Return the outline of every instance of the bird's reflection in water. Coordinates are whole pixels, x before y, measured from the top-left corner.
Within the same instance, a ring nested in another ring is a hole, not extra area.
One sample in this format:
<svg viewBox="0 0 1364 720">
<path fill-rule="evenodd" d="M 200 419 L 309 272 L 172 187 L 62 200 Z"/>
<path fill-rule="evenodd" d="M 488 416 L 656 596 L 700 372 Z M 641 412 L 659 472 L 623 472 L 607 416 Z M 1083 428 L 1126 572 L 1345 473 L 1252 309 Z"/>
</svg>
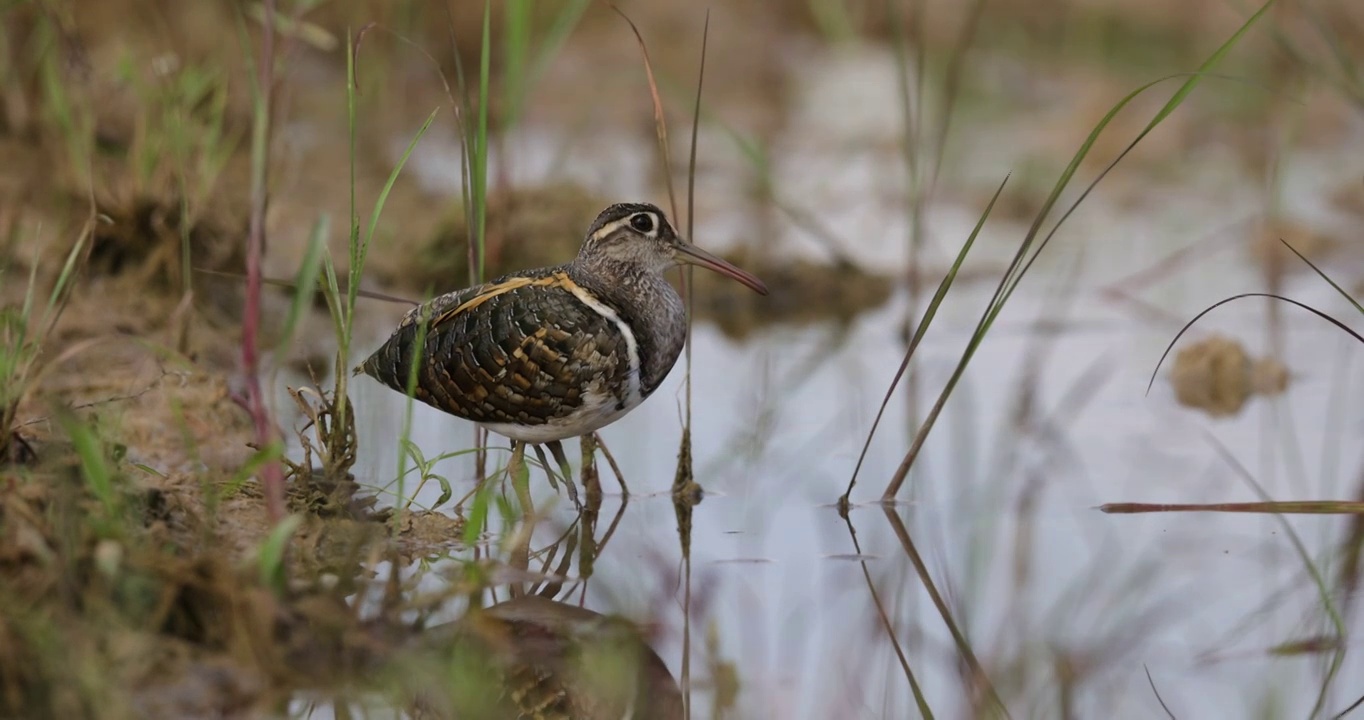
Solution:
<svg viewBox="0 0 1364 720">
<path fill-rule="evenodd" d="M 593 570 L 613 536 L 629 502 L 623 497 L 605 532 L 597 538 L 603 496 L 589 492 L 571 525 L 544 547 L 511 553 L 513 569 L 502 600 L 486 607 L 473 607 L 456 622 L 435 626 L 422 633 L 416 643 L 449 671 L 444 682 L 424 683 L 410 709 L 412 718 L 540 718 L 680 720 L 684 716 L 683 699 L 677 682 L 660 656 L 651 648 L 640 626 L 621 616 L 602 614 L 580 606 Z M 597 472 L 590 460 L 596 448 L 584 447 L 585 474 Z"/>
<path fill-rule="evenodd" d="M 671 720 L 683 718 L 682 696 L 664 661 L 650 647 L 637 626 L 625 618 L 603 614 L 536 595 L 526 595 L 470 612 L 457 622 L 432 628 L 424 635 L 423 644 L 441 650 L 451 662 L 452 676 L 462 681 L 441 688 L 443 692 L 425 694 L 414 703 L 413 716 L 421 718 L 525 718 L 598 720 L 627 718 Z"/>
</svg>

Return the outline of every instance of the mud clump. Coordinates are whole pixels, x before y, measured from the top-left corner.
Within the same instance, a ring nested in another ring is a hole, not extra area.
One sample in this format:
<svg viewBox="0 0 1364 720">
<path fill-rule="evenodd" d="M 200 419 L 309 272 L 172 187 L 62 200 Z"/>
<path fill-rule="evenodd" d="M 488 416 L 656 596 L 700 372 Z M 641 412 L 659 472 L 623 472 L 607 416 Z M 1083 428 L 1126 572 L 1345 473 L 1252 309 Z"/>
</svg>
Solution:
<svg viewBox="0 0 1364 720">
<path fill-rule="evenodd" d="M 121 202 L 106 202 L 99 207 L 100 218 L 95 225 L 87 268 L 92 275 L 131 275 L 150 289 L 177 294 L 188 285 L 183 275 L 185 245 L 195 268 L 243 274 L 245 270 L 244 239 L 247 233 L 245 214 L 234 219 L 227 212 L 199 219 L 186 217 L 178 200 L 173 197 L 158 198 L 141 196 Z"/>
<path fill-rule="evenodd" d="M 437 511 L 418 510 L 403 513 L 399 527 L 401 548 L 404 555 L 410 557 L 430 557 L 441 551 L 449 548 L 452 543 L 461 539 L 464 531 L 464 521 Z"/>
<path fill-rule="evenodd" d="M 288 502 L 291 510 L 325 518 L 339 518 L 362 521 L 380 520 L 387 516 L 387 510 L 375 512 L 377 497 L 359 495 L 360 486 L 349 473 L 342 479 L 329 479 L 321 469 L 314 469 L 312 473 L 290 472 L 291 482 L 288 489 Z"/>
<path fill-rule="evenodd" d="M 28 464 L 36 460 L 37 452 L 34 446 L 19 430 L 0 430 L 4 434 L 0 436 L 0 466 L 11 464 L 20 465 Z"/>
<path fill-rule="evenodd" d="M 726 260 L 755 274 L 769 287 L 770 295 L 762 296 L 727 278 L 705 271 L 694 272 L 697 317 L 715 322 L 729 338 L 742 338 L 759 328 L 774 324 L 809 324 L 832 321 L 846 324 L 860 313 L 884 305 L 889 299 L 894 286 L 892 277 L 871 273 L 853 266 L 839 267 L 804 260 L 782 261 L 761 257 L 755 253 L 740 251 L 723 254 Z"/>
<path fill-rule="evenodd" d="M 1183 349 L 1177 354 L 1170 378 L 1178 402 L 1184 406 L 1202 410 L 1214 417 L 1233 416 L 1239 413 L 1249 398 L 1255 395 L 1274 395 L 1285 391 L 1289 380 L 1288 370 L 1274 358 L 1252 359 L 1239 342 L 1222 336 L 1213 336 Z"/>
</svg>

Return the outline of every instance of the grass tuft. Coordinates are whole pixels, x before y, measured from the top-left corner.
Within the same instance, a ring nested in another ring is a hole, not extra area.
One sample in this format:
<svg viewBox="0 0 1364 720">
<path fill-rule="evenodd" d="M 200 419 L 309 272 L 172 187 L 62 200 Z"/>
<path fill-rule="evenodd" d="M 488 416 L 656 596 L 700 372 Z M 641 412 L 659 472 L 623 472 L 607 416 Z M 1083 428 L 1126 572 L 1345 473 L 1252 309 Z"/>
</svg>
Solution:
<svg viewBox="0 0 1364 720">
<path fill-rule="evenodd" d="M 92 216 L 68 253 L 61 269 L 41 306 L 37 305 L 39 261 L 35 260 L 32 264 L 22 305 L 0 307 L 0 464 L 19 459 L 26 454 L 20 452 L 27 444 L 18 433 L 18 418 L 21 405 L 34 389 L 42 370 L 44 359 L 43 348 L 67 305 L 83 262 L 88 257 L 89 243 L 95 220 Z M 8 267 L 0 266 L 0 280 L 10 271 Z"/>
</svg>

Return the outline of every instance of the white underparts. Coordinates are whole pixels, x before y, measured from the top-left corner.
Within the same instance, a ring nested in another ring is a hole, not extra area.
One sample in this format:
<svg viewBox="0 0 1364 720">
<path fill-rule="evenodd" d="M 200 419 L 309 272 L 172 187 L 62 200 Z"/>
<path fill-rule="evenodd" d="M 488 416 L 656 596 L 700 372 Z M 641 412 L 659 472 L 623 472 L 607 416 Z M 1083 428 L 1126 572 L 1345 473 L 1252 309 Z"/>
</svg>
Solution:
<svg viewBox="0 0 1364 720">
<path fill-rule="evenodd" d="M 527 425 L 512 423 L 484 423 L 485 427 L 491 431 L 515 440 L 536 444 L 573 438 L 591 433 L 611 423 L 635 407 L 629 404 L 622 408 L 614 395 L 604 388 L 599 380 L 581 396 L 581 404 L 569 415 L 552 419 L 545 423 L 536 425 Z"/>
</svg>

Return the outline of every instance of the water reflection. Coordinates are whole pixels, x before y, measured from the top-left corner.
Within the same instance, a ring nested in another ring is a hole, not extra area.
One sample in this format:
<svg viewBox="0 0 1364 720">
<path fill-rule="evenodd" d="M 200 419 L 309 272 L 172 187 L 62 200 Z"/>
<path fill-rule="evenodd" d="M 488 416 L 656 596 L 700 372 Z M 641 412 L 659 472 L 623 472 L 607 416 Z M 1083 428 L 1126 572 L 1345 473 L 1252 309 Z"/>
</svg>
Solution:
<svg viewBox="0 0 1364 720">
<path fill-rule="evenodd" d="M 738 717 L 890 717 L 913 711 L 915 684 L 938 716 L 977 715 L 996 691 L 1014 715 L 1145 716 L 1159 710 L 1142 665 L 1178 715 L 1209 716 L 1249 713 L 1272 695 L 1309 708 L 1323 673 L 1321 654 L 1273 655 L 1271 647 L 1327 632 L 1321 598 L 1278 520 L 1271 517 L 1210 515 L 1114 517 L 1093 510 L 1100 503 L 1123 500 L 1196 502 L 1254 498 L 1251 490 L 1218 456 L 1204 433 L 1218 437 L 1277 499 L 1350 496 L 1349 479 L 1335 475 L 1316 417 L 1331 410 L 1333 427 L 1359 422 L 1359 412 L 1332 402 L 1351 373 L 1350 348 L 1328 327 L 1300 322 L 1285 328 L 1284 361 L 1300 372 L 1283 398 L 1252 401 L 1240 416 L 1216 422 L 1177 407 L 1163 382 L 1144 398 L 1145 381 L 1168 334 L 1123 323 L 1122 309 L 1075 301 L 1062 328 L 1039 334 L 1030 325 L 1046 299 L 1021 297 L 982 347 L 912 473 L 903 504 L 892 508 L 855 507 L 846 523 L 830 505 L 842 491 L 899 354 L 899 303 L 863 316 L 846 329 L 770 330 L 738 344 L 706 324 L 695 328 L 693 438 L 697 478 L 708 494 L 690 515 L 687 554 L 670 494 L 681 415 L 681 372 L 628 419 L 602 433 L 635 493 L 627 503 L 604 482 L 609 544 L 590 564 L 568 562 L 570 548 L 536 558 L 551 576 L 537 587 L 593 608 L 652 618 L 661 629 L 654 646 L 675 677 L 688 676 L 694 718 L 732 701 Z M 402 397 L 365 382 L 353 388 L 361 420 L 359 473 L 384 478 L 396 464 L 392 431 L 403 411 Z M 870 450 L 857 500 L 874 499 L 903 454 L 914 425 L 902 399 L 895 399 Z M 924 345 L 917 369 L 921 415 L 965 344 L 969 318 L 949 315 Z M 414 438 L 430 455 L 472 442 L 469 425 L 417 405 Z M 578 517 L 562 495 L 533 543 L 571 537 L 584 549 L 600 519 Z M 1288 521 L 1319 563 L 1344 536 L 1347 520 L 1296 516 Z M 1257 308 L 1230 308 L 1218 327 L 1253 338 L 1261 325 Z M 454 458 L 441 471 L 467 486 L 473 469 Z M 537 473 L 532 482 L 538 508 L 557 501 Z M 1355 677 L 1360 666 L 1348 655 L 1339 677 Z M 990 685 L 963 659 L 970 647 Z M 1045 348 L 1045 362 L 1025 362 Z M 1306 282 L 1291 291 L 1314 293 Z"/>
<path fill-rule="evenodd" d="M 650 622 L 652 646 L 690 699 L 691 717 L 909 717 L 922 701 L 939 717 L 990 717 L 996 695 L 1013 717 L 1155 717 L 1163 714 L 1154 687 L 1177 717 L 1250 717 L 1271 706 L 1297 717 L 1319 704 L 1330 714 L 1354 702 L 1364 666 L 1351 652 L 1337 668 L 1316 638 L 1361 628 L 1339 551 L 1352 529 L 1346 517 L 1195 514 L 1110 516 L 1094 509 L 1107 501 L 1212 502 L 1258 499 L 1221 446 L 1275 499 L 1355 498 L 1358 480 L 1341 470 L 1355 460 L 1347 433 L 1364 421 L 1364 409 L 1348 401 L 1358 380 L 1357 349 L 1330 326 L 1290 314 L 1275 326 L 1257 301 L 1227 307 L 1204 322 L 1289 366 L 1293 377 L 1285 395 L 1250 399 L 1237 415 L 1216 420 L 1178 406 L 1163 376 L 1147 396 L 1148 376 L 1182 320 L 1227 295 L 1263 286 L 1262 272 L 1232 242 L 1168 265 L 1169 258 L 1262 211 L 1260 194 L 1232 167 L 1198 164 L 1198 188 L 1148 198 L 1093 196 L 1043 255 L 977 353 L 927 441 L 896 506 L 855 505 L 846 520 L 835 509 L 904 349 L 902 328 L 916 303 L 898 289 L 885 304 L 841 322 L 770 325 L 738 335 L 698 322 L 693 337 L 692 451 L 703 502 L 678 509 L 671 493 L 684 412 L 682 364 L 645 405 L 601 433 L 632 489 L 628 503 L 607 480 L 599 508 L 582 516 L 532 472 L 535 506 L 549 513 L 523 547 L 520 599 L 537 595 Z M 814 149 L 798 127 L 778 145 L 784 191 L 839 234 L 849 257 L 890 277 L 908 271 L 899 160 L 877 149 L 849 151 L 830 133 L 850 131 L 838 121 Z M 958 283 L 910 369 L 914 401 L 897 391 L 870 446 L 853 502 L 878 498 L 959 356 L 1023 227 L 1002 221 L 987 227 L 968 269 L 986 282 Z M 382 480 L 394 474 L 404 399 L 372 382 L 358 380 L 351 390 L 360 422 L 358 476 Z M 539 143 L 508 163 L 520 168 L 547 145 L 564 149 L 565 168 L 598 168 L 623 155 L 628 170 L 590 179 L 601 191 L 627 193 L 645 184 L 648 137 L 576 145 L 531 127 Z M 929 263 L 948 259 L 976 220 L 977 205 L 944 201 L 926 219 Z M 708 197 L 697 234 L 713 250 L 747 234 L 754 210 L 744 199 Z M 418 403 L 412 437 L 428 456 L 473 445 L 473 427 Z M 1001 131 L 974 143 L 962 164 L 992 184 L 1021 161 L 1019 139 Z M 1321 156 L 1285 159 L 1285 202 L 1292 204 L 1340 175 L 1343 159 Z M 1288 275 L 1281 292 L 1314 305 L 1341 308 L 1331 289 L 1310 275 Z M 475 473 L 469 458 L 451 458 L 436 468 L 467 493 Z M 783 237 L 778 251 L 820 257 L 807 238 Z M 427 487 L 417 502 L 434 503 L 439 489 Z M 1340 678 L 1321 699 L 1318 692 L 1327 677 Z"/>
<path fill-rule="evenodd" d="M 682 698 L 676 682 L 661 659 L 641 639 L 637 628 L 628 621 L 536 595 L 525 595 L 471 611 L 456 622 L 427 629 L 417 643 L 438 658 L 467 653 L 469 663 L 453 662 L 464 670 L 482 668 L 491 670 L 489 680 L 507 688 L 501 696 L 472 692 L 473 683 L 430 682 L 413 701 L 412 715 L 418 718 L 469 718 L 542 717 L 547 719 L 602 720 L 635 717 L 680 720 L 683 716 Z"/>
</svg>

